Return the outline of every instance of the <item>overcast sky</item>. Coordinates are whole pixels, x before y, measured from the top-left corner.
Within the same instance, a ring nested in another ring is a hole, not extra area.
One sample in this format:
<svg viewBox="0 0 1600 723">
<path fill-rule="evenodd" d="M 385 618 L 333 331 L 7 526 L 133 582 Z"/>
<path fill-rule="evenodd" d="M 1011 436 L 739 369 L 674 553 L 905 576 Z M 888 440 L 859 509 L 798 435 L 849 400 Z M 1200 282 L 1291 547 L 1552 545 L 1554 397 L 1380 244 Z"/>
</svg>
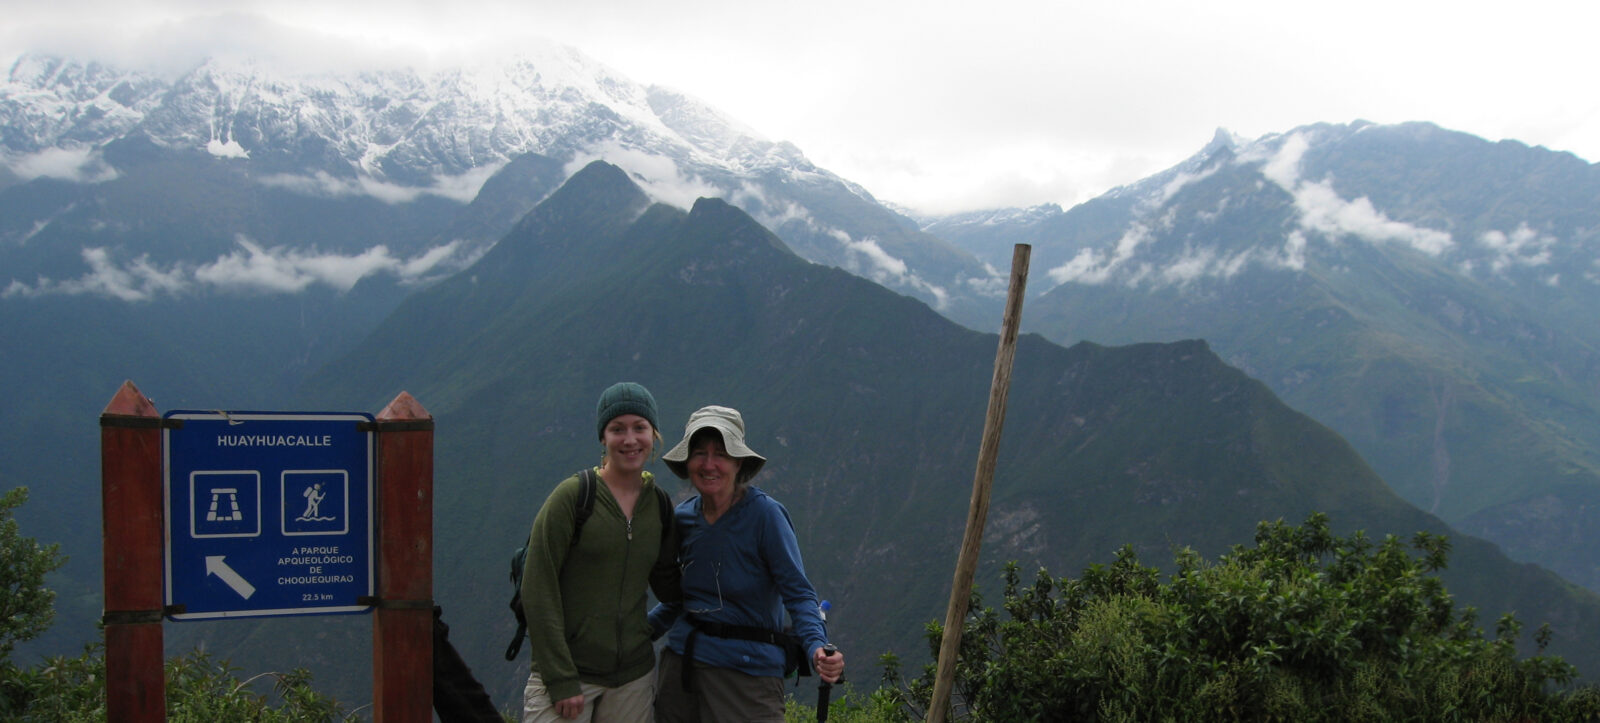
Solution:
<svg viewBox="0 0 1600 723">
<path fill-rule="evenodd" d="M 1200 149 L 1220 127 L 1250 139 L 1311 123 L 1428 121 L 1495 140 L 1508 138 L 1600 160 L 1600 94 L 1594 92 L 1600 4 L 1591 0 L 1496 2 L 1161 0 L 1034 1 L 850 0 L 765 1 L 533 0 L 0 0 L 0 60 L 30 49 L 100 55 L 128 61 L 181 63 L 215 43 L 275 45 L 291 30 L 315 30 L 322 43 L 290 42 L 294 56 L 342 62 L 368 57 L 348 50 L 371 47 L 385 56 L 446 63 L 462 54 L 510 50 L 532 35 L 566 43 L 640 82 L 670 86 L 707 101 L 769 138 L 794 142 L 816 163 L 864 186 L 881 199 L 927 213 L 1052 202 L 1070 206 L 1173 165 Z M 219 6 L 271 20 L 251 27 L 238 16 L 217 18 Z"/>
</svg>

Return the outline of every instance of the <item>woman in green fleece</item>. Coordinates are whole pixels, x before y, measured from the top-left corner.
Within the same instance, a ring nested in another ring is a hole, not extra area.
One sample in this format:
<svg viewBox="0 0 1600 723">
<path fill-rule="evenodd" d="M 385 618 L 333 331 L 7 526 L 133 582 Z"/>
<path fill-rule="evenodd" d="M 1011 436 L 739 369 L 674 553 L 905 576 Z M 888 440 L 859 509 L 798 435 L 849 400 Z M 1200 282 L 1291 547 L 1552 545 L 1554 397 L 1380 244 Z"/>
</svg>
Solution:
<svg viewBox="0 0 1600 723">
<path fill-rule="evenodd" d="M 635 722 L 651 720 L 654 685 L 653 631 L 647 618 L 647 584 L 663 602 L 680 600 L 675 533 L 664 529 L 652 473 L 644 470 L 660 440 L 655 399 L 642 385 L 626 381 L 607 388 L 597 406 L 597 430 L 604 449 L 590 515 L 575 536 L 575 511 L 580 505 L 580 474 L 558 483 L 537 514 L 530 535 L 521 588 L 532 651 L 531 674 L 524 693 L 523 723 L 551 723 L 558 720 Z"/>
</svg>

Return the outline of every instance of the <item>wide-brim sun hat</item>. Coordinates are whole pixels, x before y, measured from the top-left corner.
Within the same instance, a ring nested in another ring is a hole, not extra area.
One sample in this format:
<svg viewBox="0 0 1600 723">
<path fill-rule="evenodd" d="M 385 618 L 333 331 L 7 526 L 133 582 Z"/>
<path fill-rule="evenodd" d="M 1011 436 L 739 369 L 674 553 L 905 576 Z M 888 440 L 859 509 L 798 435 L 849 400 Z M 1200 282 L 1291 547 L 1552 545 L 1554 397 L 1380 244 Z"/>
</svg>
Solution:
<svg viewBox="0 0 1600 723">
<path fill-rule="evenodd" d="M 661 458 L 678 478 L 687 479 L 687 462 L 691 440 L 697 432 L 706 429 L 716 430 L 721 436 L 724 448 L 730 456 L 741 460 L 740 476 L 747 480 L 753 477 L 765 463 L 765 458 L 751 449 L 745 442 L 745 426 L 741 415 L 737 410 L 723 406 L 711 405 L 697 410 L 690 416 L 682 439 Z"/>
</svg>

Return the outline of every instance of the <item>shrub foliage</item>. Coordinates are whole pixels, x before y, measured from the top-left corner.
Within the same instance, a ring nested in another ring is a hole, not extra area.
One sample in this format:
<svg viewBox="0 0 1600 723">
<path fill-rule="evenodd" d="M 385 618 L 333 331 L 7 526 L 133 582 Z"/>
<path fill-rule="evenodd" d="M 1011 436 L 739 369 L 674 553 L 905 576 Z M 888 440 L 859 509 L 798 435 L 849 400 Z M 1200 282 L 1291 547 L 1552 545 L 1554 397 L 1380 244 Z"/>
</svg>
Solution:
<svg viewBox="0 0 1600 723">
<path fill-rule="evenodd" d="M 21 535 L 13 513 L 28 499 L 28 487 L 17 487 L 0 496 L 0 661 L 7 659 L 17 643 L 32 639 L 47 629 L 53 621 L 55 593 L 44 585 L 45 576 L 61 567 L 65 562 L 56 545 L 41 545 L 34 539 Z"/>
<path fill-rule="evenodd" d="M 298 722 L 358 721 L 356 714 L 346 712 L 336 701 L 312 689 L 310 673 L 300 669 L 287 673 L 265 673 L 240 681 L 235 668 L 225 661 L 214 660 L 207 652 L 197 651 L 165 661 L 166 720 L 202 723 L 217 721 Z M 28 670 L 8 664 L 0 667 L 0 718 L 16 721 L 87 722 L 107 720 L 104 647 L 96 642 L 77 657 L 56 657 Z M 256 687 L 269 689 L 271 693 L 256 691 Z"/>
<path fill-rule="evenodd" d="M 957 717 L 1001 721 L 1583 721 L 1600 717 L 1600 692 L 1591 686 L 1572 687 L 1577 671 L 1561 659 L 1542 655 L 1551 633 L 1545 625 L 1536 634 L 1537 653 L 1520 659 L 1515 648 L 1521 625 L 1511 614 L 1499 618 L 1494 638 L 1486 638 L 1471 607 L 1457 611 L 1435 572 L 1445 566 L 1450 546 L 1446 537 L 1420 532 L 1407 543 L 1391 536 L 1377 543 L 1362 535 L 1335 537 L 1324 514 L 1312 514 L 1302 526 L 1262 522 L 1252 547 L 1237 546 L 1211 563 L 1187 548 L 1178 552 L 1167 584 L 1125 546 L 1110 565 L 1091 565 L 1079 579 L 1054 579 L 1042 569 L 1031 585 L 1023 585 L 1014 562 L 1006 568 L 1004 617 L 975 597 L 964 625 L 954 693 Z M 909 714 L 920 716 L 931 698 L 933 665 L 909 683 L 901 680 L 896 659 L 886 655 L 886 676 Z M 936 657 L 942 626 L 932 622 L 927 633 Z"/>
</svg>

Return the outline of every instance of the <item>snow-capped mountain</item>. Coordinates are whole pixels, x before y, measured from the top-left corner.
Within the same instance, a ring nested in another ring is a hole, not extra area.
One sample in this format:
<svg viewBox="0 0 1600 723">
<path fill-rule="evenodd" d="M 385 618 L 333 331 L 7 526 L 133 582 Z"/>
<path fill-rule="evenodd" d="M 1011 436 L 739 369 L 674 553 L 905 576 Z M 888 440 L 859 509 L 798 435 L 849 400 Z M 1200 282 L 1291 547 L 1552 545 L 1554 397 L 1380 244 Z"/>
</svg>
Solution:
<svg viewBox="0 0 1600 723">
<path fill-rule="evenodd" d="M 608 142 L 649 151 L 705 166 L 752 170 L 777 146 L 709 110 L 662 89 L 642 87 L 571 50 L 551 46 L 488 65 L 424 72 L 409 68 L 352 73 L 288 74 L 248 59 L 214 59 L 169 82 L 139 71 L 118 71 L 97 63 L 80 64 L 59 58 L 25 55 L 12 66 L 4 90 L 5 149 L 12 158 L 49 149 L 99 148 L 135 132 L 165 149 L 207 152 L 219 157 L 295 159 L 297 150 L 319 149 L 329 157 L 302 160 L 335 162 L 324 168 L 336 176 L 363 175 L 385 182 L 419 186 L 501 164 L 523 153 L 558 155 Z M 776 161 L 791 164 L 803 158 L 790 146 Z"/>
<path fill-rule="evenodd" d="M 1533 295 L 1555 288 L 1582 295 L 1600 285 L 1600 261 L 1593 246 L 1600 224 L 1600 171 L 1577 157 L 1511 141 L 1493 143 L 1424 123 L 1384 126 L 1361 122 L 1346 125 L 1314 125 L 1248 140 L 1221 129 L 1210 143 L 1184 162 L 1067 211 L 1056 208 L 1002 209 L 933 220 L 924 229 L 956 241 L 989 262 L 998 261 L 996 237 L 1030 237 L 1036 242 L 1035 261 L 1051 271 L 1054 282 L 1033 287 L 1039 293 L 1073 279 L 1078 268 L 1100 280 L 1148 286 L 1233 274 L 1247 262 L 1300 264 L 1304 255 L 1355 242 L 1410 249 L 1461 275 L 1488 284 L 1511 284 Z M 1217 230 L 1215 221 L 1239 218 L 1238 206 L 1249 199 L 1245 192 L 1263 189 L 1287 205 L 1275 219 L 1287 224 L 1282 234 L 1254 237 Z M 1215 208 L 1187 208 L 1179 194 L 1191 187 L 1217 188 L 1212 176 L 1252 184 L 1212 198 Z M 1145 243 L 1139 239 L 1171 238 L 1183 224 L 1182 244 Z M 1102 219 L 1114 237 L 1084 231 Z M 1133 229 L 1144 229 L 1144 236 L 1127 236 Z"/>
<path fill-rule="evenodd" d="M 1266 383 L 1280 396 L 1342 434 L 1401 496 L 1464 529 L 1496 541 L 1520 559 L 1537 562 L 1593 589 L 1600 589 L 1600 569 L 1588 553 L 1600 540 L 1586 520 L 1600 504 L 1600 267 L 1600 168 L 1571 155 L 1509 141 L 1496 143 L 1422 123 L 1387 126 L 1361 123 L 1312 126 L 1247 141 L 1222 131 L 1198 154 L 1175 167 L 1064 212 L 991 215 L 943 222 L 937 232 L 994 263 L 1012 242 L 1033 242 L 1035 278 L 1025 325 L 1062 344 L 1087 339 L 1110 344 L 1204 338 L 1228 361 Z"/>
<path fill-rule="evenodd" d="M 11 185 L 36 179 L 102 183 L 127 175 L 131 166 L 161 155 L 211 160 L 206 172 L 241 174 L 237 181 L 258 191 L 283 191 L 309 198 L 375 199 L 392 205 L 432 198 L 463 205 L 474 198 L 486 179 L 517 157 L 532 153 L 558 160 L 571 170 L 600 157 L 628 169 L 655 199 L 685 208 L 704 195 L 726 198 L 773 228 L 794 250 L 813 261 L 845 268 L 944 308 L 963 303 L 987 272 L 963 252 L 924 235 L 907 220 L 877 203 L 866 190 L 810 163 L 793 144 L 769 141 L 704 103 L 666 88 L 639 85 L 567 47 L 530 45 L 519 56 L 475 66 L 424 71 L 409 67 L 348 73 L 289 72 L 246 59 L 213 59 L 175 78 L 52 57 L 25 56 L 14 62 L 0 91 L 0 158 Z M 345 255 L 367 253 L 375 246 L 312 236 L 275 239 L 286 248 L 337 248 Z M 456 266 L 465 264 L 498 238 L 471 238 L 453 249 Z M 450 239 L 427 239 L 409 247 L 385 247 L 416 260 Z M 40 214 L 10 228 L 12 241 L 50 220 Z M 124 264 L 146 252 L 160 258 L 162 251 L 125 247 Z M 236 233 L 255 237 L 249 227 L 220 232 L 227 249 Z M 210 264 L 216 256 L 188 257 L 168 263 Z M 540 200 L 530 193 L 525 209 Z"/>
<path fill-rule="evenodd" d="M 8 166 L 14 169 L 26 156 L 52 150 L 93 149 L 132 130 L 159 104 L 169 85 L 148 75 L 119 71 L 98 63 L 79 64 L 53 57 L 27 56 L 18 59 L 11 67 L 0 92 L 7 101 L 0 104 L 0 126 L 6 130 L 0 141 Z"/>
</svg>

